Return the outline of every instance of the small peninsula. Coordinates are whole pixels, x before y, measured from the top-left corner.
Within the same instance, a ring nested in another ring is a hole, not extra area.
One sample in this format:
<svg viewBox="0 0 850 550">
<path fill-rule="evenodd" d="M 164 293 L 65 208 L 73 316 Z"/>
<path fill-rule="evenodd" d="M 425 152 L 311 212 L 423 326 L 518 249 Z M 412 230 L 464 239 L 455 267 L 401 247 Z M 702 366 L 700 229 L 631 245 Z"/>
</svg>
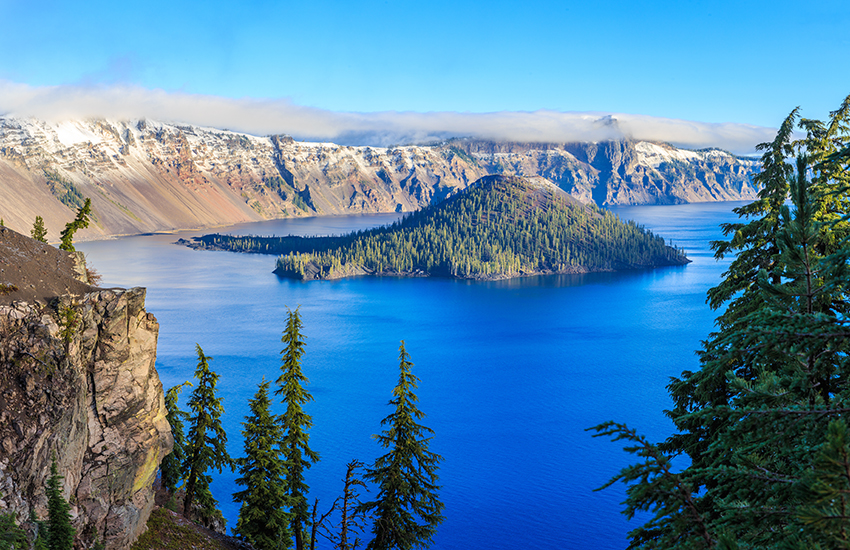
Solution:
<svg viewBox="0 0 850 550">
<path fill-rule="evenodd" d="M 534 275 L 600 272 L 682 265 L 689 262 L 682 250 L 667 245 L 664 240 L 631 221 L 623 222 L 618 217 L 591 204 L 582 204 L 545 179 L 499 176 L 486 176 L 444 201 L 408 215 L 391 225 L 339 236 L 323 237 L 241 237 L 212 234 L 179 243 L 196 248 L 275 254 L 279 255 L 275 271 L 279 276 L 305 280 L 341 278 L 362 275 L 415 276 L 442 276 L 462 279 L 493 280 Z"/>
</svg>

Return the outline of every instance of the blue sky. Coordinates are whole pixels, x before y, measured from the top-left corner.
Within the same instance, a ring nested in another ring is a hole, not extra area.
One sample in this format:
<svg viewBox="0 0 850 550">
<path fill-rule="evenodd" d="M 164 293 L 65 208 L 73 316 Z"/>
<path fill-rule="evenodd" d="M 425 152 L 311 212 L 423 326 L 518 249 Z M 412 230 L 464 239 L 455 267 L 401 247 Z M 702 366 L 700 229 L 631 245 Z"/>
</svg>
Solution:
<svg viewBox="0 0 850 550">
<path fill-rule="evenodd" d="M 287 109 L 275 122 L 282 127 L 293 109 L 326 117 L 341 113 L 502 113 L 506 112 L 617 113 L 696 122 L 713 125 L 726 123 L 775 128 L 793 107 L 802 105 L 804 116 L 823 119 L 850 91 L 850 3 L 845 0 L 669 2 L 614 1 L 430 2 L 187 2 L 173 1 L 79 3 L 0 0 L 0 111 L 39 115 L 40 106 L 61 96 L 65 110 L 73 110 L 73 97 L 100 94 L 93 102 L 102 102 L 110 90 L 129 90 L 143 101 L 129 108 L 137 116 L 163 116 L 153 103 L 190 98 L 231 101 L 233 105 Z M 256 132 L 300 132 L 301 126 L 276 130 L 257 124 Z M 327 137 L 358 131 L 356 127 L 334 128 Z M 203 124 L 203 112 L 192 111 L 185 120 Z M 252 131 L 250 115 L 241 129 Z"/>
</svg>

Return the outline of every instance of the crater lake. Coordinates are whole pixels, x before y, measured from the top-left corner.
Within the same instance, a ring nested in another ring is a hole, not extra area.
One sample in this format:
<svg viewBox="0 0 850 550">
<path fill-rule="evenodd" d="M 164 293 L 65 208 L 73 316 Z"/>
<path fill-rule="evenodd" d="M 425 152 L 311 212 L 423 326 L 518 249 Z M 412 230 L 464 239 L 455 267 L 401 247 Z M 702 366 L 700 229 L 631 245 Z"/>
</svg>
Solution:
<svg viewBox="0 0 850 550">
<path fill-rule="evenodd" d="M 391 223 L 397 214 L 283 220 L 201 231 L 128 237 L 76 245 L 103 277 L 103 287 L 147 287 L 147 308 L 160 322 L 157 368 L 165 389 L 193 378 L 196 363 L 195 342 L 213 359 L 209 365 L 218 373 L 230 456 L 242 456 L 242 423 L 261 379 L 276 380 L 280 374 L 281 335 L 288 308 L 300 308 L 307 343 L 302 365 L 314 400 L 304 407 L 313 420 L 309 443 L 322 457 L 305 475 L 321 513 L 342 493 L 346 463 L 354 459 L 369 463 L 385 452 L 371 436 L 381 431 L 380 421 L 390 413 L 391 391 L 398 381 L 399 343 L 403 339 L 420 382 L 417 392 L 424 425 L 435 431 L 429 448 L 443 456 L 439 472 L 445 519 L 434 541 L 436 549 L 624 549 L 629 529 L 636 527 L 621 514 L 624 486 L 593 492 L 632 460 L 618 444 L 592 436 L 584 429 L 610 419 L 622 421 L 658 442 L 673 430 L 662 411 L 672 405 L 665 388 L 670 378 L 699 365 L 694 352 L 712 329 L 716 313 L 705 304 L 706 290 L 717 284 L 729 261 L 715 262 L 708 241 L 723 238 L 718 225 L 738 218 L 730 211 L 741 202 L 610 208 L 623 219 L 633 219 L 687 252 L 692 264 L 645 271 L 526 278 L 494 282 L 474 282 L 435 278 L 364 277 L 330 281 L 294 281 L 273 275 L 275 256 L 194 250 L 173 244 L 176 240 L 215 231 L 243 235 L 327 235 Z M 212 489 L 230 528 L 235 526 L 239 504 L 232 502 L 236 473 L 214 473 Z M 183 409 L 191 388 L 186 388 L 181 399 Z M 372 487 L 362 500 L 376 498 Z"/>
</svg>

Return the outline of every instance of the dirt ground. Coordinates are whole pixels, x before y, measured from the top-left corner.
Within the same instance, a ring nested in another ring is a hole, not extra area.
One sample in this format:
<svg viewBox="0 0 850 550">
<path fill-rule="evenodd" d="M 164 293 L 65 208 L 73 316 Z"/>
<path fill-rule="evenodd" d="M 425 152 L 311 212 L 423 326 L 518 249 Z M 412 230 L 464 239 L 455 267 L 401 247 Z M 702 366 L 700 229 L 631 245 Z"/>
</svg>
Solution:
<svg viewBox="0 0 850 550">
<path fill-rule="evenodd" d="M 48 244 L 42 243 L 4 227 L 0 227 L 0 305 L 8 305 L 15 301 L 38 302 L 49 304 L 52 299 L 65 294 L 79 295 L 92 291 L 93 287 L 76 279 L 73 255 Z"/>
</svg>

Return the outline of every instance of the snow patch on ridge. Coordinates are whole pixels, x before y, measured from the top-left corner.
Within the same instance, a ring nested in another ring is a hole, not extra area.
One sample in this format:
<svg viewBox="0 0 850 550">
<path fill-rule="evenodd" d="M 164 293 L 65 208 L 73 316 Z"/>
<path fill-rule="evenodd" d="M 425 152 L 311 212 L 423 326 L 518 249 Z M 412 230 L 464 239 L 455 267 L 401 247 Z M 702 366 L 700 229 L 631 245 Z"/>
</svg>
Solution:
<svg viewBox="0 0 850 550">
<path fill-rule="evenodd" d="M 66 146 L 72 146 L 81 143 L 90 142 L 93 144 L 98 144 L 102 142 L 102 137 L 96 134 L 86 127 L 75 121 L 67 121 L 59 123 L 55 127 L 56 135 L 60 143 Z"/>
<path fill-rule="evenodd" d="M 635 144 L 635 150 L 643 155 L 643 162 L 655 168 L 662 163 L 673 161 L 690 162 L 702 160 L 704 157 L 699 153 L 692 151 L 674 148 L 670 146 L 642 141 Z"/>
</svg>

